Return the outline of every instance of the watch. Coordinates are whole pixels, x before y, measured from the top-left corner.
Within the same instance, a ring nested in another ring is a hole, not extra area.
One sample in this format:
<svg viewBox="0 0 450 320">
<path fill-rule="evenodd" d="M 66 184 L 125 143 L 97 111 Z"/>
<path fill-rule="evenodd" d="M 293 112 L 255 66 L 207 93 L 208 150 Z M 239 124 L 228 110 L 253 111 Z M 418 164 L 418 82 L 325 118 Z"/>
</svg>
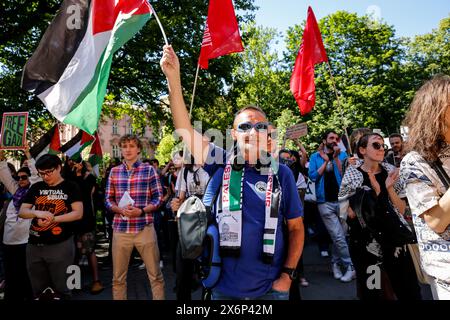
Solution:
<svg viewBox="0 0 450 320">
<path fill-rule="evenodd" d="M 293 268 L 291 268 L 283 267 L 281 271 L 283 273 L 284 273 L 288 274 L 290 279 L 293 280 L 295 280 L 297 277 L 297 270 Z"/>
<path fill-rule="evenodd" d="M 146 213 L 142 207 L 141 212 L 141 216 L 144 216 Z"/>
</svg>

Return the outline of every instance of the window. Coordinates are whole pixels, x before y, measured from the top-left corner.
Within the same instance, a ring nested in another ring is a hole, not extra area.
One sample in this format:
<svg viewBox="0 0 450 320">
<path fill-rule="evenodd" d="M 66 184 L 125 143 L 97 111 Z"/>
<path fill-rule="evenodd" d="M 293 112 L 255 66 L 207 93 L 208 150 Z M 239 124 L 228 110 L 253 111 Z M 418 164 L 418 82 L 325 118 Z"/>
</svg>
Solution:
<svg viewBox="0 0 450 320">
<path fill-rule="evenodd" d="M 113 120 L 112 123 L 112 134 L 118 134 L 118 124 L 117 120 Z"/>
<path fill-rule="evenodd" d="M 113 145 L 112 148 L 112 154 L 113 158 L 120 158 L 121 156 L 121 154 L 120 149 L 118 145 Z"/>
<path fill-rule="evenodd" d="M 125 133 L 129 134 L 133 134 L 133 128 L 131 122 L 128 123 L 127 132 Z"/>
</svg>

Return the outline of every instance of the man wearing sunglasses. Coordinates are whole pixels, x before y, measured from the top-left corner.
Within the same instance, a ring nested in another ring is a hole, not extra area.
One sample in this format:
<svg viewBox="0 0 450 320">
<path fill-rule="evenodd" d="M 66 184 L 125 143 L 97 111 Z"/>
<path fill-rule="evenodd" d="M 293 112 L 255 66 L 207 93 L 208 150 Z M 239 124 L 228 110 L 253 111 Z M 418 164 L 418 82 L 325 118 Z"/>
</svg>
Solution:
<svg viewBox="0 0 450 320">
<path fill-rule="evenodd" d="M 272 141 L 268 137 L 269 123 L 264 112 L 256 106 L 245 107 L 236 113 L 231 133 L 236 147 L 229 153 L 210 142 L 192 127 L 184 102 L 182 93 L 178 58 L 171 46 L 165 46 L 161 66 L 167 78 L 170 96 L 170 105 L 175 127 L 193 156 L 197 164 L 205 164 L 205 170 L 213 176 L 203 199 L 209 199 L 217 190 L 209 190 L 209 186 L 218 185 L 222 182 L 217 202 L 212 206 L 219 229 L 222 264 L 221 274 L 217 284 L 212 290 L 212 299 L 272 299 L 287 300 L 292 279 L 296 278 L 295 270 L 302 251 L 304 238 L 302 218 L 303 210 L 292 173 L 284 164 L 274 168 L 268 160 L 267 151 L 273 149 Z M 287 227 L 287 234 L 281 228 L 286 221 Z"/>
<path fill-rule="evenodd" d="M 34 295 L 39 296 L 46 288 L 51 287 L 56 293 L 64 298 L 68 297 L 70 291 L 67 286 L 67 269 L 74 261 L 75 248 L 73 236 L 73 221 L 80 220 L 83 214 L 83 206 L 80 192 L 76 184 L 63 178 L 61 174 L 62 161 L 55 155 L 46 154 L 40 157 L 35 164 L 38 174 L 43 180 L 32 185 L 24 199 L 20 208 L 19 217 L 25 219 L 31 219 L 30 235 L 27 250 L 27 266 Z"/>
<path fill-rule="evenodd" d="M 328 231 L 333 243 L 332 258 L 332 270 L 334 278 L 348 283 L 356 277 L 349 251 L 345 233 L 339 218 L 340 209 L 338 199 L 339 188 L 342 180 L 342 164 L 347 157 L 346 153 L 341 151 L 338 146 L 339 137 L 335 131 L 328 131 L 323 135 L 323 139 L 318 151 L 311 155 L 309 170 L 309 177 L 315 184 L 318 209 L 325 226 Z M 341 270 L 342 266 L 345 271 L 344 275 Z"/>
</svg>

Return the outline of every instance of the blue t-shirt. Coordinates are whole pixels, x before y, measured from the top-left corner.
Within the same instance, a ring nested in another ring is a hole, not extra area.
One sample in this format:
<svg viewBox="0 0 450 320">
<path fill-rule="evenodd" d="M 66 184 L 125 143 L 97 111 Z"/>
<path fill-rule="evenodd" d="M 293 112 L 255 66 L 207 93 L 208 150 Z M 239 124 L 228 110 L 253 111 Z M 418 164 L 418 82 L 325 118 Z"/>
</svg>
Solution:
<svg viewBox="0 0 450 320">
<path fill-rule="evenodd" d="M 297 190 L 293 175 L 290 169 L 284 165 L 280 164 L 278 172 L 278 179 L 281 186 L 282 196 L 279 215 L 274 258 L 271 265 L 263 263 L 263 238 L 265 222 L 265 198 L 268 175 L 262 175 L 254 168 L 249 166 L 245 168 L 243 192 L 243 205 L 242 237 L 240 253 L 239 257 L 222 257 L 223 266 L 219 281 L 215 289 L 225 295 L 240 298 L 255 298 L 263 295 L 271 289 L 273 283 L 279 276 L 286 257 L 287 249 L 282 230 L 283 220 L 303 217 L 303 208 Z M 226 151 L 210 143 L 209 155 L 204 168 L 210 175 L 216 173 L 217 178 L 209 184 L 204 197 L 206 203 L 210 202 L 218 186 L 221 182 L 223 170 L 227 158 Z"/>
</svg>

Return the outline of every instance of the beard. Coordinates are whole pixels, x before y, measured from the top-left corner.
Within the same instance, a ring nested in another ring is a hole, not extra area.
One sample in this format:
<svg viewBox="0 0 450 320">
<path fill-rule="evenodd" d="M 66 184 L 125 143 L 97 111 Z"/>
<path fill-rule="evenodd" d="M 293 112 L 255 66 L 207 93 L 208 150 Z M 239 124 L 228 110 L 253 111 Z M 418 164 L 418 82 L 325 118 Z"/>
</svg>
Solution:
<svg viewBox="0 0 450 320">
<path fill-rule="evenodd" d="M 326 146 L 328 150 L 329 148 L 329 151 L 333 151 L 333 148 L 339 144 L 332 142 L 334 143 L 327 143 Z"/>
</svg>

